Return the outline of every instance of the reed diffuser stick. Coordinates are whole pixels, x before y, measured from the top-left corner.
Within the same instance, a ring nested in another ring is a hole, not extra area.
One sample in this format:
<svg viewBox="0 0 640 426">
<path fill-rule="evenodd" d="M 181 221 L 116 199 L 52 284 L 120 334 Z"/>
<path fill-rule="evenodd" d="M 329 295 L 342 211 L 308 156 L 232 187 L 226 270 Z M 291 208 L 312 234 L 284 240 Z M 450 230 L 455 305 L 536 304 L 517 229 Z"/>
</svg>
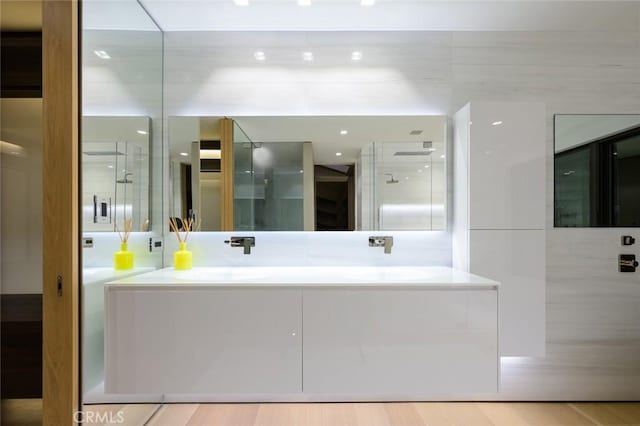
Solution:
<svg viewBox="0 0 640 426">
<path fill-rule="evenodd" d="M 124 223 L 124 227 L 123 231 L 121 231 L 116 222 L 116 230 L 118 233 L 121 243 L 125 244 L 127 243 L 131 233 L 132 229 L 132 219 L 126 219 L 125 217 Z"/>
<path fill-rule="evenodd" d="M 169 221 L 171 231 L 175 234 L 177 239 L 179 243 L 186 243 L 190 232 L 191 232 L 194 222 L 193 218 L 189 218 L 182 221 L 182 227 L 184 230 L 184 235 L 180 232 L 180 228 L 178 225 L 177 218 L 171 217 Z"/>
</svg>

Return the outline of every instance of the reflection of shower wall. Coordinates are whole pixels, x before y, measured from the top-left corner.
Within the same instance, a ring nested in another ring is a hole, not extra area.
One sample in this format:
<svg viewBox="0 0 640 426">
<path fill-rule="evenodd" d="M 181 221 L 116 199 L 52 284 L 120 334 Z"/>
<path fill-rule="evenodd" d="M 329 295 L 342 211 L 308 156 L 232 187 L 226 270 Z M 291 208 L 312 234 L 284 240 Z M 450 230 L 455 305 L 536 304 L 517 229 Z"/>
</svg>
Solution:
<svg viewBox="0 0 640 426">
<path fill-rule="evenodd" d="M 447 191 L 445 162 L 433 162 L 431 166 L 431 194 L 432 216 L 432 230 L 446 230 L 446 203 Z"/>
<path fill-rule="evenodd" d="M 374 152 L 374 146 L 373 144 L 362 150 L 359 160 L 356 163 L 356 230 L 372 230 L 376 229 L 375 225 L 374 190 L 375 169 Z"/>
<path fill-rule="evenodd" d="M 362 150 L 357 166 L 357 230 L 446 230 L 446 215 L 445 211 L 446 185 L 445 165 L 438 155 L 438 162 L 428 154 L 418 155 L 412 153 L 425 152 L 422 143 L 374 143 Z"/>
<path fill-rule="evenodd" d="M 149 179 L 147 171 L 149 166 L 148 157 L 143 148 L 136 144 L 123 142 L 116 143 L 83 143 L 83 152 L 110 152 L 114 155 L 91 155 L 83 154 L 82 183 L 82 216 L 84 232 L 109 231 L 114 231 L 116 224 L 122 228 L 125 217 L 133 219 L 133 231 L 142 231 L 149 216 Z M 94 224 L 94 195 L 99 203 L 103 201 L 108 205 L 107 219 Z M 123 183 L 126 174 L 128 183 Z M 123 155 L 115 155 L 116 151 Z"/>
</svg>

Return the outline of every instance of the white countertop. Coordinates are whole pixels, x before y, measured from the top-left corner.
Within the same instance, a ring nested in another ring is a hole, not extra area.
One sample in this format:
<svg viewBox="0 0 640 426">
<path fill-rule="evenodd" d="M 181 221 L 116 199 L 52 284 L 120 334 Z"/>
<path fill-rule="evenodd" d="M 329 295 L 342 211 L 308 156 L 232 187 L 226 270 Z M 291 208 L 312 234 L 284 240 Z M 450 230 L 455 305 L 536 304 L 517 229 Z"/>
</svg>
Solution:
<svg viewBox="0 0 640 426">
<path fill-rule="evenodd" d="M 414 267 L 338 266 L 334 267 L 297 266 L 293 267 L 202 267 L 184 271 L 177 271 L 170 267 L 113 281 L 107 284 L 110 289 L 137 286 L 189 286 L 254 287 L 258 286 L 279 287 L 380 287 L 390 286 L 397 287 L 444 287 L 489 288 L 500 286 L 498 282 L 479 276 L 447 267 Z"/>
<path fill-rule="evenodd" d="M 146 273 L 156 270 L 152 267 L 138 267 L 128 270 L 116 270 L 112 267 L 86 267 L 82 269 L 82 284 L 86 286 L 87 285 L 106 282 L 120 279 Z"/>
</svg>

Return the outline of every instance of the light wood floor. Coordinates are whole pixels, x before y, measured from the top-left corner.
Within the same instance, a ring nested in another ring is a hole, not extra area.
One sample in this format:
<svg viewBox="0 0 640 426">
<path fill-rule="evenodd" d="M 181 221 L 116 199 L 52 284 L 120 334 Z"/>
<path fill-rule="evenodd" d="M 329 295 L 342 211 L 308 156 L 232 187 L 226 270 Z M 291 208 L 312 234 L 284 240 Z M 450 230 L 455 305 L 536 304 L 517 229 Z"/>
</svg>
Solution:
<svg viewBox="0 0 640 426">
<path fill-rule="evenodd" d="M 191 425 L 224 426 L 421 426 L 489 426 L 493 425 L 516 426 L 525 425 L 542 426 L 597 425 L 640 425 L 640 403 L 318 403 L 314 404 L 300 403 L 291 404 L 274 403 L 270 404 L 177 404 L 155 405 L 151 404 L 125 405 L 95 405 L 85 406 L 85 410 L 101 414 L 110 413 L 113 419 L 120 411 L 126 425 L 173 426 Z"/>
</svg>

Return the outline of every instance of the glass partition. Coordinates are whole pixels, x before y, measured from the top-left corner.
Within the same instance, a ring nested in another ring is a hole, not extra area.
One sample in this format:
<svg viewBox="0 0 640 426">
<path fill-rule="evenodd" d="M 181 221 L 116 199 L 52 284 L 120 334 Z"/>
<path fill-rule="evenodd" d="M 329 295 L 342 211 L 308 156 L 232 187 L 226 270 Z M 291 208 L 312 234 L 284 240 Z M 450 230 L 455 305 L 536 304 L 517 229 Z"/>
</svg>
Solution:
<svg viewBox="0 0 640 426">
<path fill-rule="evenodd" d="M 234 229 L 241 231 L 250 231 L 256 229 L 255 220 L 256 183 L 258 178 L 255 172 L 253 162 L 254 144 L 243 130 L 234 121 L 233 130 L 233 151 L 234 171 L 233 175 L 234 199 Z"/>
</svg>

